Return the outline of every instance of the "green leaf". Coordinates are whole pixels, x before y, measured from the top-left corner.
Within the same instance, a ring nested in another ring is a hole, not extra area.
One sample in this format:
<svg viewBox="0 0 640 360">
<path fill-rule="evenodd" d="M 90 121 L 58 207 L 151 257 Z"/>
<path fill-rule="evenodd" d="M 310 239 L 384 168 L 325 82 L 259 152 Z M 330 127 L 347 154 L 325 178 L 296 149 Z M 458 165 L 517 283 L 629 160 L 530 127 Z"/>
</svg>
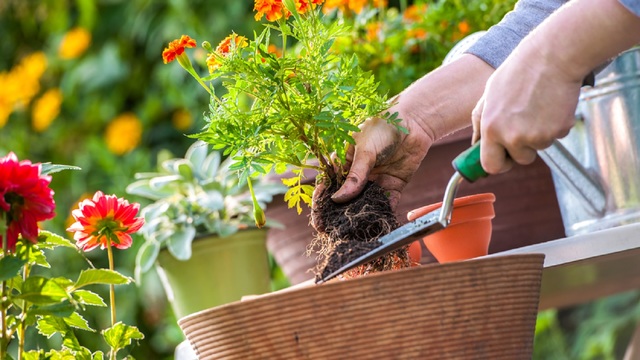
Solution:
<svg viewBox="0 0 640 360">
<path fill-rule="evenodd" d="M 36 306 L 29 309 L 29 313 L 32 315 L 38 315 L 42 316 L 49 315 L 59 317 L 66 317 L 71 315 L 75 310 L 75 306 L 67 301 L 62 301 L 64 302 L 48 305 L 40 306 Z"/>
<path fill-rule="evenodd" d="M 47 175 L 59 172 L 65 170 L 81 170 L 81 168 L 76 166 L 65 165 L 53 164 L 48 162 L 46 163 L 42 163 L 41 168 L 41 174 L 43 175 Z"/>
<path fill-rule="evenodd" d="M 179 173 L 182 178 L 187 181 L 192 181 L 194 177 L 194 171 L 193 166 L 189 161 L 184 159 L 180 159 L 174 163 L 175 169 L 177 173 Z"/>
<path fill-rule="evenodd" d="M 75 289 L 79 289 L 85 286 L 95 284 L 129 284 L 133 279 L 129 277 L 123 275 L 115 271 L 104 269 L 89 269 L 81 271 L 80 275 L 74 286 Z"/>
<path fill-rule="evenodd" d="M 86 290 L 77 290 L 72 293 L 73 298 L 79 303 L 85 305 L 97 306 L 101 307 L 105 307 L 107 306 L 103 299 L 97 294 L 93 292 Z"/>
<path fill-rule="evenodd" d="M 103 336 L 108 345 L 117 352 L 119 350 L 131 344 L 131 340 L 139 340 L 144 339 L 144 335 L 139 331 L 137 327 L 133 326 L 126 325 L 118 321 L 114 326 L 103 331 Z"/>
<path fill-rule="evenodd" d="M 63 318 L 63 320 L 68 326 L 79 329 L 92 332 L 95 332 L 95 330 L 88 326 L 88 322 L 79 314 L 75 312 L 68 317 Z"/>
<path fill-rule="evenodd" d="M 154 264 L 159 254 L 160 250 L 160 244 L 155 241 L 148 241 L 142 244 L 137 254 L 136 261 L 136 267 L 140 269 L 141 272 L 146 272 L 150 270 Z"/>
<path fill-rule="evenodd" d="M 26 263 L 26 260 L 19 258 L 15 256 L 8 256 L 6 257 L 0 258 L 0 281 L 5 281 L 10 279 L 17 275 L 21 269 Z"/>
<path fill-rule="evenodd" d="M 69 295 L 65 289 L 54 279 L 50 279 L 39 276 L 30 276 L 24 283 L 22 287 L 22 293 L 16 297 L 35 304 L 49 304 L 58 302 L 69 297 Z"/>
<path fill-rule="evenodd" d="M 170 252 L 179 260 L 187 260 L 191 258 L 192 251 L 191 246 L 193 240 L 196 234 L 196 229 L 192 226 L 185 225 L 181 229 L 177 229 L 170 237 L 167 242 L 167 246 Z"/>
<path fill-rule="evenodd" d="M 46 230 L 39 230 L 38 241 L 40 246 L 45 246 L 48 248 L 54 248 L 58 246 L 62 246 L 77 249 L 76 245 L 71 241 L 61 236 Z"/>
<path fill-rule="evenodd" d="M 67 324 L 61 318 L 54 316 L 42 316 L 37 322 L 36 328 L 38 329 L 39 333 L 48 338 L 51 338 L 54 334 L 59 333 L 63 335 L 67 333 L 70 330 Z"/>
<path fill-rule="evenodd" d="M 40 349 L 41 350 L 32 350 L 23 352 L 22 357 L 25 360 L 38 360 L 45 359 L 45 354 L 44 350 Z"/>
</svg>

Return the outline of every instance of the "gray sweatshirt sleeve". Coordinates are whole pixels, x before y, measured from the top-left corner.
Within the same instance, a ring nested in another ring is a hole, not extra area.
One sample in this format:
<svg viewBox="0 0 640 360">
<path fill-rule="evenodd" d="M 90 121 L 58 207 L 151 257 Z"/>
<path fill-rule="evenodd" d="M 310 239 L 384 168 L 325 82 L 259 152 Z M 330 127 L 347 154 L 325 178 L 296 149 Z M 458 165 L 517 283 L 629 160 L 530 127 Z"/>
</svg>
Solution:
<svg viewBox="0 0 640 360">
<path fill-rule="evenodd" d="M 520 0 L 512 11 L 507 14 L 499 23 L 493 26 L 473 45 L 469 48 L 466 52 L 474 55 L 482 59 L 494 68 L 497 68 L 507 57 L 525 36 L 538 25 L 547 17 L 566 2 L 566 0 Z M 640 0 L 620 0 L 628 2 L 637 2 Z"/>
<path fill-rule="evenodd" d="M 621 4 L 627 8 L 630 11 L 635 14 L 635 15 L 640 17 L 640 0 L 619 0 Z"/>
<path fill-rule="evenodd" d="M 496 69 L 507 57 L 525 36 L 553 12 L 567 2 L 567 0 L 520 0 L 512 11 L 507 14 L 499 23 L 493 26 L 473 45 L 469 48 L 466 52 L 474 55 L 482 59 Z M 637 16 L 640 16 L 640 0 L 618 0 L 622 5 Z"/>
</svg>

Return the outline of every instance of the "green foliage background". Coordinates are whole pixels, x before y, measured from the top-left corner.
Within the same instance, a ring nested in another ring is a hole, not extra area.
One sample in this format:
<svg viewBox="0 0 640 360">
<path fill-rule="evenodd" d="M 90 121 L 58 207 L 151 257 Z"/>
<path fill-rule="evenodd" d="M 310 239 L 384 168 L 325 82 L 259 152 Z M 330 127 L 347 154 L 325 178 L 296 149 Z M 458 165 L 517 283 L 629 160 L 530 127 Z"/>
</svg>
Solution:
<svg viewBox="0 0 640 360">
<path fill-rule="evenodd" d="M 64 95 L 61 111 L 48 129 L 40 134 L 31 127 L 31 103 L 13 112 L 0 132 L 0 156 L 12 150 L 21 159 L 79 166 L 82 171 L 66 171 L 55 175 L 53 182 L 58 218 L 44 225 L 51 230 L 62 234 L 67 215 L 83 194 L 92 194 L 97 190 L 126 197 L 124 189 L 133 179 L 134 172 L 155 170 L 157 154 L 164 148 L 181 157 L 193 141 L 184 135 L 197 132 L 204 124 L 202 116 L 208 102 L 207 94 L 177 64 L 163 65 L 160 54 L 167 43 L 186 33 L 200 42 L 207 39 L 214 45 L 232 31 L 250 38 L 258 25 L 253 19 L 252 0 L 1 0 L 0 5 L 0 72 L 10 71 L 24 56 L 37 51 L 44 51 L 49 64 L 40 82 L 39 95 L 51 88 L 59 87 Z M 360 15 L 358 21 L 386 20 L 390 32 L 379 42 L 346 42 L 342 50 L 357 53 L 361 61 L 381 82 L 381 90 L 394 94 L 437 65 L 460 37 L 458 24 L 464 21 L 469 27 L 468 32 L 486 29 L 512 7 L 516 0 L 449 0 L 427 2 L 430 13 L 420 22 L 429 35 L 418 44 L 420 52 L 407 54 L 404 42 L 398 40 L 399 27 L 397 10 Z M 540 314 L 536 332 L 535 359 L 620 359 L 640 311 L 637 292 L 631 292 L 569 309 L 547 311 Z M 182 335 L 167 305 L 157 279 L 150 277 L 137 286 L 117 287 L 118 310 L 123 322 L 136 325 L 147 337 L 132 349 L 132 355 L 140 359 L 170 359 Z M 131 111 L 142 123 L 142 138 L 134 150 L 123 155 L 115 155 L 106 148 L 104 131 L 114 117 Z M 64 60 L 57 57 L 57 48 L 64 34 L 76 25 L 88 29 L 93 37 L 89 49 L 77 59 Z M 71 278 L 85 263 L 70 249 L 66 254 L 64 250 L 50 257 L 53 269 Z M 133 249 L 116 253 L 116 270 L 132 277 L 136 245 Z M 192 114 L 193 122 L 189 128 L 176 129 L 170 120 L 177 110 L 185 110 Z M 96 314 L 88 320 L 97 328 L 109 327 L 108 314 Z M 106 256 L 96 251 L 87 255 L 98 267 L 106 267 Z M 366 35 L 365 23 L 354 25 L 354 39 Z M 88 334 L 78 334 L 82 342 L 99 344 L 99 340 Z M 405 9 L 412 1 L 390 1 L 390 6 Z M 390 53 L 394 60 L 384 63 L 380 58 Z M 35 346 L 47 347 L 46 340 L 41 338 Z M 278 287 L 286 285 L 280 274 Z M 201 63 L 205 54 L 195 54 Z"/>
</svg>

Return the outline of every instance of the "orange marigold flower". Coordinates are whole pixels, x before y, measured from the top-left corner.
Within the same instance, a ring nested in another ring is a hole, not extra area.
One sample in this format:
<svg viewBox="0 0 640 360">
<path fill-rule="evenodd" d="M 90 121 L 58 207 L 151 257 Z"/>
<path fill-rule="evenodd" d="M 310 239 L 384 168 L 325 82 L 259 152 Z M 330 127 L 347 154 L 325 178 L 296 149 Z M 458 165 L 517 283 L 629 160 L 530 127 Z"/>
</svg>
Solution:
<svg viewBox="0 0 640 360">
<path fill-rule="evenodd" d="M 234 43 L 233 48 L 242 48 L 248 46 L 247 38 L 243 36 L 239 36 L 235 34 L 231 34 L 221 41 L 217 47 L 215 51 L 221 55 L 227 55 L 231 52 L 232 48 L 232 42 Z"/>
<path fill-rule="evenodd" d="M 321 5 L 324 1 L 325 0 L 295 0 L 296 8 L 297 12 L 301 14 L 305 13 L 311 9 L 315 9 L 317 5 Z"/>
<path fill-rule="evenodd" d="M 74 238 L 77 242 L 77 246 L 84 251 L 89 251 L 99 246 L 103 249 L 110 245 L 120 249 L 129 248 L 132 244 L 131 234 L 139 230 L 144 223 L 144 218 L 136 217 L 140 206 L 137 202 L 131 204 L 126 200 L 113 195 L 104 195 L 101 191 L 97 191 L 92 199 L 86 199 L 79 203 L 79 208 L 71 212 L 76 221 L 66 230 L 74 233 Z"/>
<path fill-rule="evenodd" d="M 264 15 L 268 21 L 276 21 L 280 19 L 284 16 L 287 18 L 291 15 L 286 9 L 282 1 L 283 0 L 255 0 L 254 10 L 258 11 L 257 12 L 254 17 L 256 21 L 260 20 Z"/>
<path fill-rule="evenodd" d="M 188 36 L 183 34 L 180 39 L 177 39 L 170 42 L 167 48 L 164 49 L 162 53 L 164 64 L 171 62 L 179 56 L 185 52 L 185 48 L 192 48 L 196 47 L 196 41 Z"/>
<path fill-rule="evenodd" d="M 209 73 L 212 73 L 216 71 L 221 65 L 218 59 L 219 54 L 211 53 L 207 56 L 206 62 Z"/>
</svg>

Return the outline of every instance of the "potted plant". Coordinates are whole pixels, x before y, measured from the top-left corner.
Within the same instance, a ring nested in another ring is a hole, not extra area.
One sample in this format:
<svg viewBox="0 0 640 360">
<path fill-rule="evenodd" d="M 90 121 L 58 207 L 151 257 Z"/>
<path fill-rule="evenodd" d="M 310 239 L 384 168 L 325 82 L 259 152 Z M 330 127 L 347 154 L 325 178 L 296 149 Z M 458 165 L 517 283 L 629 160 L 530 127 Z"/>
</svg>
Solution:
<svg viewBox="0 0 640 360">
<path fill-rule="evenodd" d="M 352 135 L 365 120 L 375 116 L 405 131 L 396 115 L 387 111 L 391 101 L 377 91 L 378 86 L 372 74 L 361 69 L 356 56 L 335 53 L 332 49 L 333 41 L 348 30 L 342 22 L 325 21 L 319 6 L 324 0 L 289 0 L 269 2 L 255 1 L 256 19 L 266 18 L 265 28 L 251 40 L 233 33 L 214 48 L 206 41 L 202 45 L 209 55 L 205 61 L 211 75 L 201 78 L 184 49 L 196 47 L 196 41 L 185 35 L 171 42 L 162 55 L 166 63 L 176 60 L 186 70 L 211 94 L 206 128 L 194 136 L 231 155 L 232 167 L 243 178 L 289 171 L 294 175 L 281 181 L 288 186 L 284 199 L 300 213 L 304 204 L 312 206 L 312 223 L 317 231 L 314 242 L 319 248 L 319 270 L 337 266 L 365 249 L 377 246 L 377 239 L 399 225 L 384 190 L 375 183 L 370 183 L 361 197 L 348 204 L 339 206 L 328 199 L 344 180 L 342 166 L 345 162 L 347 144 L 354 144 Z M 406 248 L 385 257 L 363 269 L 357 269 L 359 273 L 411 266 Z M 318 196 L 312 204 L 314 185 L 304 183 L 304 170 L 317 170 L 317 181 L 325 190 L 316 192 Z"/>
<path fill-rule="evenodd" d="M 232 158 L 223 159 L 219 151 L 209 151 L 207 145 L 198 141 L 189 148 L 183 158 L 167 158 L 160 160 L 157 172 L 136 174 L 137 181 L 127 186 L 127 192 L 154 201 L 140 211 L 146 222 L 140 232 L 145 240 L 136 258 L 136 277 L 155 267 L 159 274 L 175 315 L 179 318 L 194 312 L 239 299 L 244 295 L 270 292 L 270 267 L 265 242 L 266 230 L 255 225 L 252 208 L 262 209 L 274 196 L 284 190 L 281 184 L 239 177 L 231 167 Z M 193 296 L 193 287 L 198 287 L 198 296 Z M 252 186 L 253 195 L 249 190 Z"/>
</svg>

